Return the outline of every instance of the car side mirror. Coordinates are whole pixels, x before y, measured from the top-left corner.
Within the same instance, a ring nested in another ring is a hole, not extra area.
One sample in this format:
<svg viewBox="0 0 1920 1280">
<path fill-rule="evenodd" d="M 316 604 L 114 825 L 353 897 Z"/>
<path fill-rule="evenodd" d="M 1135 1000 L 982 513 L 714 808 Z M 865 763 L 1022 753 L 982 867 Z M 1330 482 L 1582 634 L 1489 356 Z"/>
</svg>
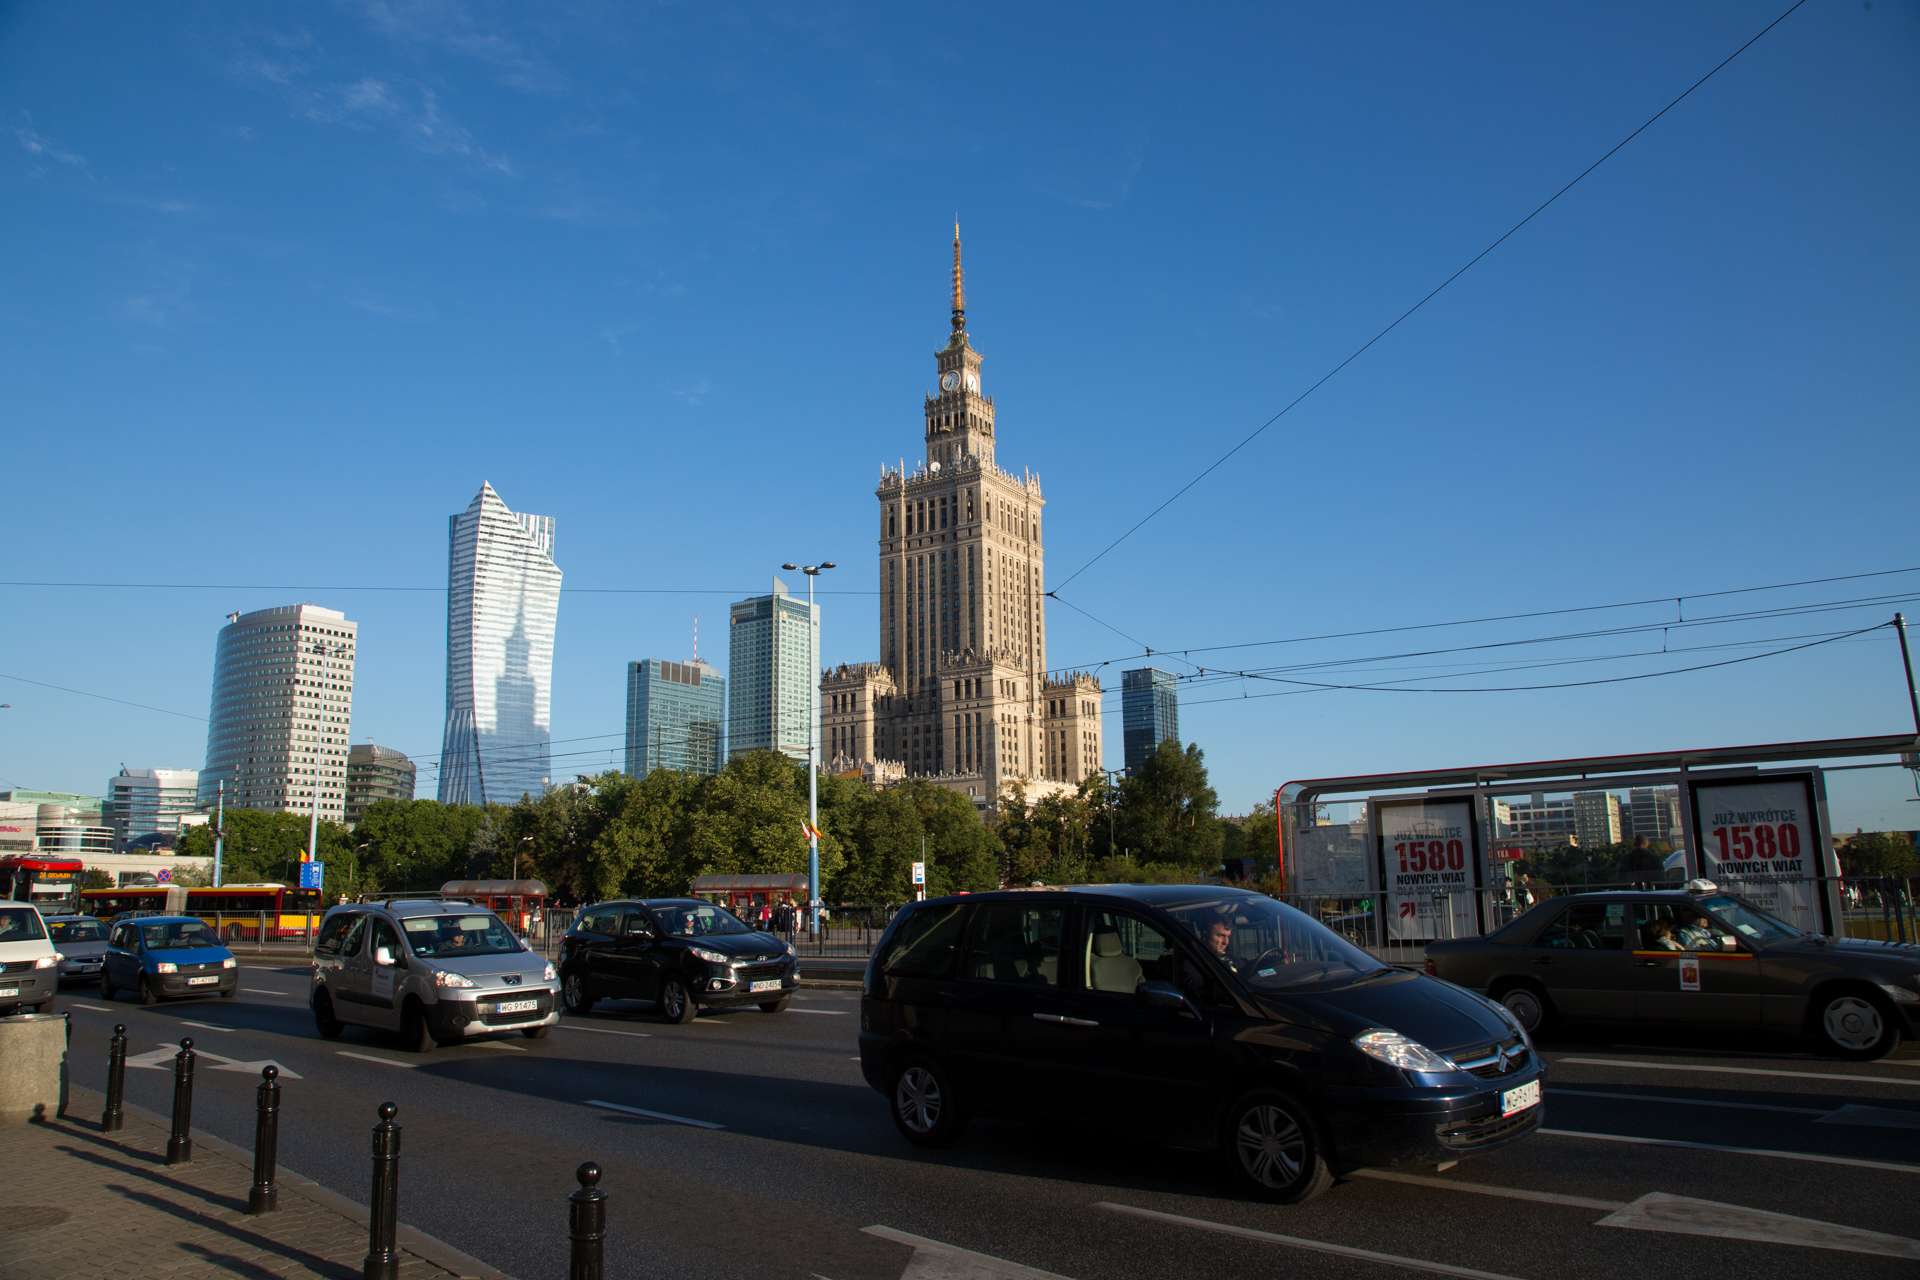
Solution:
<svg viewBox="0 0 1920 1280">
<path fill-rule="evenodd" d="M 394 957 L 392 951 L 383 945 L 374 950 L 374 959 L 377 966 L 390 967 L 394 965 Z"/>
<path fill-rule="evenodd" d="M 1136 1000 L 1142 1007 L 1176 1013 L 1198 1020 L 1199 1013 L 1189 996 L 1171 983 L 1157 980 L 1141 982 L 1135 989 Z"/>
</svg>

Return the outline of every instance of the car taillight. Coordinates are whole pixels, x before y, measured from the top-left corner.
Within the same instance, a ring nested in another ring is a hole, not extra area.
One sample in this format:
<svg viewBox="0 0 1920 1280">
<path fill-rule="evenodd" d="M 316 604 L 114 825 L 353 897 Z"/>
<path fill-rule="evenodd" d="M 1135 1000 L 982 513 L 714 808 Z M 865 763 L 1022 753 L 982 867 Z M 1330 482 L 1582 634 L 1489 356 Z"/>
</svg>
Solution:
<svg viewBox="0 0 1920 1280">
<path fill-rule="evenodd" d="M 1428 975 L 1433 976 L 1437 976 L 1437 970 L 1434 961 L 1428 957 L 1424 964 L 1424 972 Z"/>
</svg>

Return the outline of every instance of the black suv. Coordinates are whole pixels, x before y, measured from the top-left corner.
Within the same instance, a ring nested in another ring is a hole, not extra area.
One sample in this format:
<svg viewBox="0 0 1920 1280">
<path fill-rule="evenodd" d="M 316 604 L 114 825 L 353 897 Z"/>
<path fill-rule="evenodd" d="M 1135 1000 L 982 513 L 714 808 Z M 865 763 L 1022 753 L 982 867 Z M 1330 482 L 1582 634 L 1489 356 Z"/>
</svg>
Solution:
<svg viewBox="0 0 1920 1280">
<path fill-rule="evenodd" d="M 1048 1117 L 1133 1129 L 1178 1145 L 1217 1149 L 1243 1187 L 1276 1203 L 1304 1202 L 1351 1168 L 1400 1164 L 1443 1164 L 1514 1141 L 1541 1125 L 1544 1066 L 1524 1031 L 1500 1005 L 1447 983 L 1383 964 L 1305 914 L 1260 894 L 1206 885 L 1015 890 L 927 901 L 907 908 L 891 924 L 866 972 L 860 1041 L 863 1075 L 889 1101 L 896 1126 L 916 1146 L 943 1146 L 957 1137 L 972 1114 Z"/>
<path fill-rule="evenodd" d="M 797 959 L 789 946 L 771 935 L 755 932 L 726 910 L 700 899 L 613 900 L 583 908 L 564 937 L 560 965 L 563 1004 L 568 1014 L 583 1015 L 601 998 L 628 998 L 656 1001 L 661 1015 L 674 1024 L 691 1021 L 699 1005 L 722 1007 L 755 1004 L 766 1013 L 784 1012 L 797 981 Z"/>
</svg>

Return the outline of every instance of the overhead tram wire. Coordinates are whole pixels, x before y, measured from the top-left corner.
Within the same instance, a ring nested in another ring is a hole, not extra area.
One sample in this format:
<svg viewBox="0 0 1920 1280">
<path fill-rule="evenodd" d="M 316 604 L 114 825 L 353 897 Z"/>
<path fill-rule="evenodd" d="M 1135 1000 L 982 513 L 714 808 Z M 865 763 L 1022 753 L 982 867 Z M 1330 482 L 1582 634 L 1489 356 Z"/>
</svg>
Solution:
<svg viewBox="0 0 1920 1280">
<path fill-rule="evenodd" d="M 190 583 L 0 581 L 0 587 L 110 590 L 217 590 L 242 591 L 356 592 L 434 593 L 445 595 L 450 588 L 441 586 Z M 742 597 L 765 593 L 760 589 L 593 587 L 561 587 L 560 594 L 665 594 L 731 596 Z M 881 592 L 853 589 L 823 589 L 817 594 L 876 596 Z"/>
<path fill-rule="evenodd" d="M 1054 589 L 1064 588 L 1190 490 L 1366 352 L 1607 161 L 1801 7 L 1807 0 L 1795 0 L 1795 3 L 1585 169 L 1338 364 L 1084 564 Z"/>
</svg>

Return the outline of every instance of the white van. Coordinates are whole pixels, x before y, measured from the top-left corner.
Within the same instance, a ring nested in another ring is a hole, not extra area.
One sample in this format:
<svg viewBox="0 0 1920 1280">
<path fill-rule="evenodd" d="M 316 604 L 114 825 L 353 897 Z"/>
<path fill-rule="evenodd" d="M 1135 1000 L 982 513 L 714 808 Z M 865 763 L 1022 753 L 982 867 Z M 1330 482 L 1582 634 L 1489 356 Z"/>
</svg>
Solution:
<svg viewBox="0 0 1920 1280">
<path fill-rule="evenodd" d="M 40 911 L 30 903 L 0 900 L 0 1014 L 42 1013 L 58 989 L 60 955 L 53 945 Z"/>
</svg>

